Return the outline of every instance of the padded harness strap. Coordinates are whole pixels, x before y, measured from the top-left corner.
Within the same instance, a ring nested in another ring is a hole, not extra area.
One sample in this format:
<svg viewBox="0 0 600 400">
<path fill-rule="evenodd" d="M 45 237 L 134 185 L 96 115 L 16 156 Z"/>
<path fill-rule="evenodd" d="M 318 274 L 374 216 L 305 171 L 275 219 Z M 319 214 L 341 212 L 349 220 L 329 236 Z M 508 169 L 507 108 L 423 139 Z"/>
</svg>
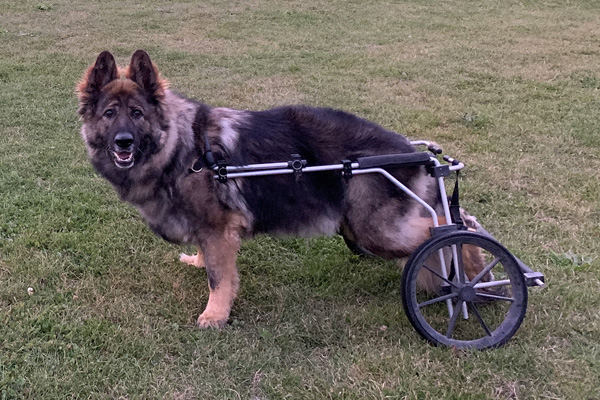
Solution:
<svg viewBox="0 0 600 400">
<path fill-rule="evenodd" d="M 432 163 L 429 152 L 414 152 L 412 153 L 394 154 L 371 156 L 356 158 L 360 168 L 386 167 L 397 166 L 408 166 L 427 165 Z"/>
</svg>

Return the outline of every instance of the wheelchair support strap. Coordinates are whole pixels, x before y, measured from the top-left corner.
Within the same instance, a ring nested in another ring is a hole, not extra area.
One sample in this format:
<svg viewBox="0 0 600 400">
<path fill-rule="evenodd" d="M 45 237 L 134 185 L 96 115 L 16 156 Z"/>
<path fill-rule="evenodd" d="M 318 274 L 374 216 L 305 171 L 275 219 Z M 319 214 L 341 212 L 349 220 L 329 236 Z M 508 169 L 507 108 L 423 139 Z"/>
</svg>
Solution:
<svg viewBox="0 0 600 400">
<path fill-rule="evenodd" d="M 451 218 L 453 223 L 458 225 L 462 225 L 464 224 L 460 216 L 459 192 L 459 172 L 457 169 L 456 174 L 456 179 L 455 184 L 451 198 L 450 203 L 450 210 Z"/>
</svg>

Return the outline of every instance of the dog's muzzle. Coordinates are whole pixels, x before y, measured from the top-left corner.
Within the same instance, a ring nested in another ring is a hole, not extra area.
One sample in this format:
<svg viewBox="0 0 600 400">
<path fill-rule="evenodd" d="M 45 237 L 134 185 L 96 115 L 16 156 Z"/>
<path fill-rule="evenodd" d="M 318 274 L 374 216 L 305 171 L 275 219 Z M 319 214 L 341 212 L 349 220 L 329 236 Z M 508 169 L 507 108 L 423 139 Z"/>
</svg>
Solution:
<svg viewBox="0 0 600 400">
<path fill-rule="evenodd" d="M 120 132 L 115 136 L 114 143 L 113 153 L 115 165 L 119 168 L 126 169 L 131 168 L 134 164 L 134 139 L 132 134 L 127 132 Z"/>
</svg>

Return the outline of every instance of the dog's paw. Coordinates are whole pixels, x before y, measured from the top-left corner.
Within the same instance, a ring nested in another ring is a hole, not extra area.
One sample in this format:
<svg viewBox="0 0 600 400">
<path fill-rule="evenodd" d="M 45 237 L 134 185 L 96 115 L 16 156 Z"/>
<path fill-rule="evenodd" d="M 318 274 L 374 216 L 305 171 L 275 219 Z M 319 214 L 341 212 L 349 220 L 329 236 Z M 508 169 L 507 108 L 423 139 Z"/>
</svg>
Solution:
<svg viewBox="0 0 600 400">
<path fill-rule="evenodd" d="M 192 265 L 198 268 L 204 268 L 204 261 L 202 256 L 198 253 L 194 255 L 189 255 L 182 253 L 181 252 L 179 259 L 180 261 L 190 265 Z"/>
<path fill-rule="evenodd" d="M 208 328 L 217 329 L 222 328 L 227 324 L 228 316 L 223 317 L 223 316 L 216 315 L 210 312 L 205 311 L 198 317 L 197 324 L 198 328 L 203 329 L 210 329 Z"/>
</svg>

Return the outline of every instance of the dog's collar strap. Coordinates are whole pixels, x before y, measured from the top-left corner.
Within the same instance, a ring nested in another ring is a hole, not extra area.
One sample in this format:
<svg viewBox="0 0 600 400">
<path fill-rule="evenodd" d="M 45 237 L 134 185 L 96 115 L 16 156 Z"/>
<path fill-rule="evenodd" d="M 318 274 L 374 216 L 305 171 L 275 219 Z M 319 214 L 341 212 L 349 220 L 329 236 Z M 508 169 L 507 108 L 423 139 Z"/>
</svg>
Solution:
<svg viewBox="0 0 600 400">
<path fill-rule="evenodd" d="M 206 131 L 204 131 L 204 153 L 202 158 L 203 158 L 206 163 L 208 168 L 212 169 L 216 169 L 217 167 L 213 153 L 212 154 L 210 143 Z"/>
</svg>

